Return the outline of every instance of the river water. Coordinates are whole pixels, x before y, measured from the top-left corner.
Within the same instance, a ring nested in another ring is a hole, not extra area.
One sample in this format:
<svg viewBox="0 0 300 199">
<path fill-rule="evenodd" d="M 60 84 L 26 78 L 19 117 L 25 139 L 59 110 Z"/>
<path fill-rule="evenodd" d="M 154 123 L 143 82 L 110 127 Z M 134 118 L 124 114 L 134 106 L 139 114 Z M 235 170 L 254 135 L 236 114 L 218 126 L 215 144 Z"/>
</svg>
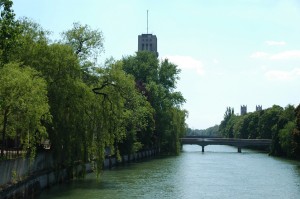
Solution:
<svg viewBox="0 0 300 199">
<path fill-rule="evenodd" d="M 159 198 L 184 199 L 210 198 L 217 199 L 237 198 L 246 199 L 300 199 L 300 162 L 292 161 L 271 157 L 264 153 L 259 153 L 255 151 L 243 149 L 242 153 L 237 153 L 237 148 L 226 146 L 207 146 L 204 153 L 201 152 L 201 147 L 194 145 L 185 145 L 180 156 L 154 159 L 138 163 L 132 163 L 126 166 L 113 169 L 108 171 L 104 171 L 101 176 L 101 180 L 96 179 L 95 174 L 90 174 L 83 180 L 76 180 L 68 184 L 56 186 L 42 193 L 39 199 L 95 199 L 139 198 L 154 199 Z"/>
</svg>

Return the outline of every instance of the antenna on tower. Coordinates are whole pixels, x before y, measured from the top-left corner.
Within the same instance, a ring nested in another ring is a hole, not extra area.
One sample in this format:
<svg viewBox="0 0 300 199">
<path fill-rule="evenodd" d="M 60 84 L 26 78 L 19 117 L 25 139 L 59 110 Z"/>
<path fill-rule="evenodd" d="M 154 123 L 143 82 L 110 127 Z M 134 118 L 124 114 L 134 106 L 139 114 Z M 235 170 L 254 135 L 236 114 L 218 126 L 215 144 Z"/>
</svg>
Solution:
<svg viewBox="0 0 300 199">
<path fill-rule="evenodd" d="M 148 33 L 148 9 L 147 11 L 147 35 Z"/>
</svg>

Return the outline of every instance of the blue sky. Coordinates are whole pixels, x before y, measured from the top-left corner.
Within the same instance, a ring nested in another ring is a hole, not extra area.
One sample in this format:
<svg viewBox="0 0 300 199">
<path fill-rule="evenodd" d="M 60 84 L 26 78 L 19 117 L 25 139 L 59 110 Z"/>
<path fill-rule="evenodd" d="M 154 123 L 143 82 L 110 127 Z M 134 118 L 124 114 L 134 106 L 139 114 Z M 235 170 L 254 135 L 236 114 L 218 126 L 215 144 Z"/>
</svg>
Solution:
<svg viewBox="0 0 300 199">
<path fill-rule="evenodd" d="M 26 16 L 38 23 L 44 28 L 52 32 L 52 40 L 60 38 L 60 33 L 71 28 L 74 21 L 90 25 L 92 28 L 102 30 L 105 39 L 104 43 L 105 51 L 101 56 L 101 61 L 111 57 L 118 59 L 128 55 L 133 55 L 137 50 L 138 35 L 147 31 L 146 20 L 146 14 L 149 9 L 149 33 L 155 34 L 158 39 L 158 50 L 161 59 L 167 57 L 182 69 L 178 83 L 177 90 L 182 92 L 187 101 L 183 107 L 190 113 L 186 123 L 192 128 L 204 129 L 220 123 L 227 106 L 233 107 L 236 113 L 240 112 L 240 105 L 247 105 L 249 112 L 253 112 L 256 105 L 262 105 L 264 109 L 276 104 L 284 107 L 289 104 L 296 105 L 300 103 L 300 9 L 300 1 L 296 0 L 232 0 L 228 1 L 214 0 L 205 1 L 201 0 L 130 0 L 126 1 L 118 0 L 18 0 L 14 0 L 13 8 L 18 17 Z"/>
</svg>

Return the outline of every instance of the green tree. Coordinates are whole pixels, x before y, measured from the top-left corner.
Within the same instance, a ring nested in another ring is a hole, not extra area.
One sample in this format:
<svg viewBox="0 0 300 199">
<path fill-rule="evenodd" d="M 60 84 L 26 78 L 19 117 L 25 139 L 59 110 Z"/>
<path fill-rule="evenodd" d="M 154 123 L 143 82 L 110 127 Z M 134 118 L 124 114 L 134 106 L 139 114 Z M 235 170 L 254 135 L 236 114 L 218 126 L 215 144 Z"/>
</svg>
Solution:
<svg viewBox="0 0 300 199">
<path fill-rule="evenodd" d="M 247 128 L 248 136 L 249 139 L 257 139 L 259 135 L 258 130 L 258 124 L 260 116 L 263 112 L 264 111 L 256 111 L 256 112 L 249 114 L 249 123 Z"/>
<path fill-rule="evenodd" d="M 265 110 L 264 111 L 260 118 L 259 123 L 259 137 L 262 139 L 272 139 L 272 135 L 274 131 L 277 131 L 277 127 L 274 125 L 276 125 L 283 110 L 283 108 L 277 105 L 273 105 L 272 107 Z"/>
<path fill-rule="evenodd" d="M 295 120 L 295 116 L 294 112 L 295 110 L 294 106 L 288 104 L 280 114 L 277 123 L 274 127 L 273 135 L 272 140 L 273 138 L 273 149 L 272 153 L 279 156 L 282 155 L 286 155 L 290 157 L 291 157 L 291 152 L 292 151 L 287 148 L 287 143 L 289 143 L 290 139 L 287 132 L 288 131 L 290 130 L 289 134 L 291 135 L 292 133 L 291 127 Z M 289 149 L 292 149 L 292 145 L 290 145 Z"/>
<path fill-rule="evenodd" d="M 128 74 L 132 74 L 135 78 L 137 85 L 141 92 L 145 91 L 145 84 L 152 82 L 158 83 L 158 77 L 159 79 L 158 73 L 159 61 L 154 54 L 150 52 L 143 51 L 141 52 L 137 52 L 136 56 L 131 56 L 127 57 L 122 60 L 124 64 L 123 67 L 124 71 L 128 73 Z"/>
<path fill-rule="evenodd" d="M 179 138 L 186 129 L 184 122 L 179 122 L 181 128 L 177 127 L 173 124 L 173 120 L 178 117 L 182 119 L 186 117 L 187 113 L 179 107 L 185 102 L 185 100 L 180 92 L 175 92 L 177 78 L 180 71 L 177 66 L 171 63 L 167 60 L 163 60 L 161 64 L 154 54 L 150 52 L 137 52 L 136 56 L 130 56 L 123 59 L 123 68 L 125 72 L 134 76 L 136 82 L 136 86 L 140 93 L 147 97 L 148 100 L 155 111 L 155 128 L 154 137 L 156 145 L 161 148 L 163 152 L 178 154 L 178 149 L 177 145 L 179 142 Z M 183 132 L 175 131 L 180 128 Z"/>
<path fill-rule="evenodd" d="M 32 155 L 34 155 L 36 147 L 41 141 L 47 137 L 47 134 L 45 124 L 51 121 L 47 96 L 46 83 L 44 79 L 40 77 L 40 74 L 36 71 L 28 67 L 20 68 L 18 64 L 6 64 L 0 71 L 0 115 L 0 123 L 2 138 L 1 156 L 4 155 L 3 151 L 5 147 L 5 142 L 8 137 L 12 139 L 16 138 L 20 140 L 22 145 L 25 150 L 30 150 Z"/>
<path fill-rule="evenodd" d="M 97 149 L 101 148 L 102 152 L 107 147 L 111 148 L 112 154 L 121 155 L 134 153 L 144 145 L 151 145 L 151 143 L 145 142 L 143 132 L 148 131 L 151 138 L 154 127 L 153 114 L 153 110 L 146 98 L 136 90 L 135 83 L 133 76 L 126 74 L 122 69 L 122 62 L 107 63 L 106 68 L 101 68 L 97 70 L 99 76 L 98 83 L 93 90 L 97 95 L 98 100 L 94 105 L 98 107 L 102 114 L 98 116 L 96 128 L 100 130 L 94 132 L 97 136 L 96 143 Z M 103 153 L 99 152 L 99 157 L 100 163 L 103 159 Z"/>
<path fill-rule="evenodd" d="M 286 155 L 289 157 L 293 157 L 294 156 L 293 151 L 293 132 L 295 129 L 296 125 L 294 121 L 289 121 L 284 127 L 284 128 L 279 131 L 279 140 L 281 147 Z"/>
<path fill-rule="evenodd" d="M 87 131 L 86 130 L 88 123 L 85 113 L 89 100 L 92 96 L 92 92 L 90 88 L 81 81 L 81 71 L 78 59 L 69 46 L 58 44 L 53 44 L 51 45 L 39 46 L 34 53 L 40 54 L 43 56 L 37 56 L 33 53 L 32 65 L 42 73 L 43 77 L 47 80 L 48 86 L 48 95 L 51 114 L 53 117 L 53 122 L 51 126 L 48 126 L 49 134 L 51 145 L 58 163 L 58 167 L 62 165 L 68 167 L 69 167 L 69 174 L 72 175 L 72 167 L 75 161 L 80 161 L 80 163 L 84 163 L 87 159 L 87 153 L 86 149 L 90 140 L 87 139 L 91 136 L 86 135 Z"/>
<path fill-rule="evenodd" d="M 242 135 L 245 133 L 246 119 L 247 115 L 243 115 L 241 116 L 237 116 L 235 117 L 235 121 L 233 125 L 233 137 L 236 138 L 241 138 L 245 137 Z"/>
<path fill-rule="evenodd" d="M 233 119 L 230 119 L 236 116 L 234 114 L 234 109 L 230 107 L 227 107 L 225 112 L 224 115 L 224 119 L 222 120 L 220 125 L 219 128 L 220 133 L 225 137 L 229 137 L 232 138 L 233 136 L 233 122 L 232 124 Z"/>
<path fill-rule="evenodd" d="M 25 17 L 18 20 L 20 34 L 17 35 L 18 45 L 14 47 L 14 53 L 10 55 L 12 61 L 14 61 L 22 63 L 25 65 L 31 65 L 34 63 L 35 68 L 39 70 L 38 67 L 39 63 L 38 63 L 42 58 L 43 57 L 48 57 L 44 54 L 47 53 L 48 44 L 50 43 L 49 38 L 48 40 L 49 31 L 43 29 L 40 25 Z M 40 64 L 39 68 L 44 66 L 42 66 Z"/>
<path fill-rule="evenodd" d="M 299 155 L 300 141 L 299 143 L 300 134 L 297 128 L 297 119 L 298 109 L 295 110 L 294 106 L 290 105 L 286 106 L 284 109 L 277 105 L 273 105 L 272 107 L 262 111 L 258 111 L 241 116 L 235 116 L 231 108 L 227 108 L 227 109 L 224 115 L 224 119 L 221 123 L 220 127 L 220 131 L 224 137 L 231 137 L 247 139 L 272 139 L 271 149 L 270 153 L 277 156 L 284 155 L 291 157 L 300 157 Z"/>
<path fill-rule="evenodd" d="M 90 26 L 86 25 L 83 25 L 77 22 L 73 24 L 73 28 L 69 30 L 62 33 L 63 38 L 62 42 L 67 45 L 71 46 L 74 52 L 78 57 L 80 61 L 81 67 L 84 72 L 85 78 L 89 78 L 89 72 L 93 70 L 97 61 L 97 59 L 102 52 L 104 51 L 103 44 L 104 38 L 102 32 L 98 30 L 93 30 Z"/>
<path fill-rule="evenodd" d="M 17 46 L 17 42 L 16 38 L 19 33 L 18 23 L 15 19 L 15 15 L 13 10 L 12 7 L 13 2 L 10 0 L 0 0 L 0 12 L 1 10 L 0 24 L 0 67 L 3 67 L 3 65 L 8 63 L 10 59 L 10 57 L 13 53 L 14 52 L 14 48 Z"/>
<path fill-rule="evenodd" d="M 77 22 L 73 24 L 73 28 L 72 29 L 62 33 L 65 43 L 71 46 L 74 51 L 79 57 L 81 60 L 85 60 L 91 57 L 96 58 L 103 50 L 103 36 L 101 31 L 97 30 L 92 30 L 90 26 L 86 25 L 83 25 Z"/>
<path fill-rule="evenodd" d="M 292 137 L 293 135 L 292 145 L 292 149 L 294 156 L 298 159 L 300 159 L 300 103 L 295 110 L 296 120 L 296 127 L 293 132 Z"/>
</svg>

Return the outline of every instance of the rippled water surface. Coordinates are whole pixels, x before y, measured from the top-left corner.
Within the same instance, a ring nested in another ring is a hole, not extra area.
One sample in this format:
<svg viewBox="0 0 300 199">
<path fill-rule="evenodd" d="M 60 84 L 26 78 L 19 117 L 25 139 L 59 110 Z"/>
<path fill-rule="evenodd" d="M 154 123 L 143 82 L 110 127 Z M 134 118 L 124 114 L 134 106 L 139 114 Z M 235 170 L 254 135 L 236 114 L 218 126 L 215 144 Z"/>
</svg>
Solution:
<svg viewBox="0 0 300 199">
<path fill-rule="evenodd" d="M 134 163 L 108 171 L 104 171 L 100 181 L 96 179 L 95 174 L 90 174 L 83 180 L 76 180 L 69 184 L 57 186 L 43 192 L 39 199 L 49 198 L 58 199 L 94 199 L 141 198 L 145 198 L 149 199 L 160 198 L 182 198 L 186 199 L 193 198 L 241 198 L 245 199 L 250 198 L 256 199 L 260 198 L 265 199 L 296 199 L 300 198 L 300 162 L 289 161 L 268 156 L 267 154 L 249 150 L 245 150 L 241 153 L 237 153 L 237 149 L 232 147 L 224 146 L 207 146 L 204 153 L 201 152 L 201 146 L 185 145 L 181 156 L 155 159 L 139 163 Z"/>
</svg>

